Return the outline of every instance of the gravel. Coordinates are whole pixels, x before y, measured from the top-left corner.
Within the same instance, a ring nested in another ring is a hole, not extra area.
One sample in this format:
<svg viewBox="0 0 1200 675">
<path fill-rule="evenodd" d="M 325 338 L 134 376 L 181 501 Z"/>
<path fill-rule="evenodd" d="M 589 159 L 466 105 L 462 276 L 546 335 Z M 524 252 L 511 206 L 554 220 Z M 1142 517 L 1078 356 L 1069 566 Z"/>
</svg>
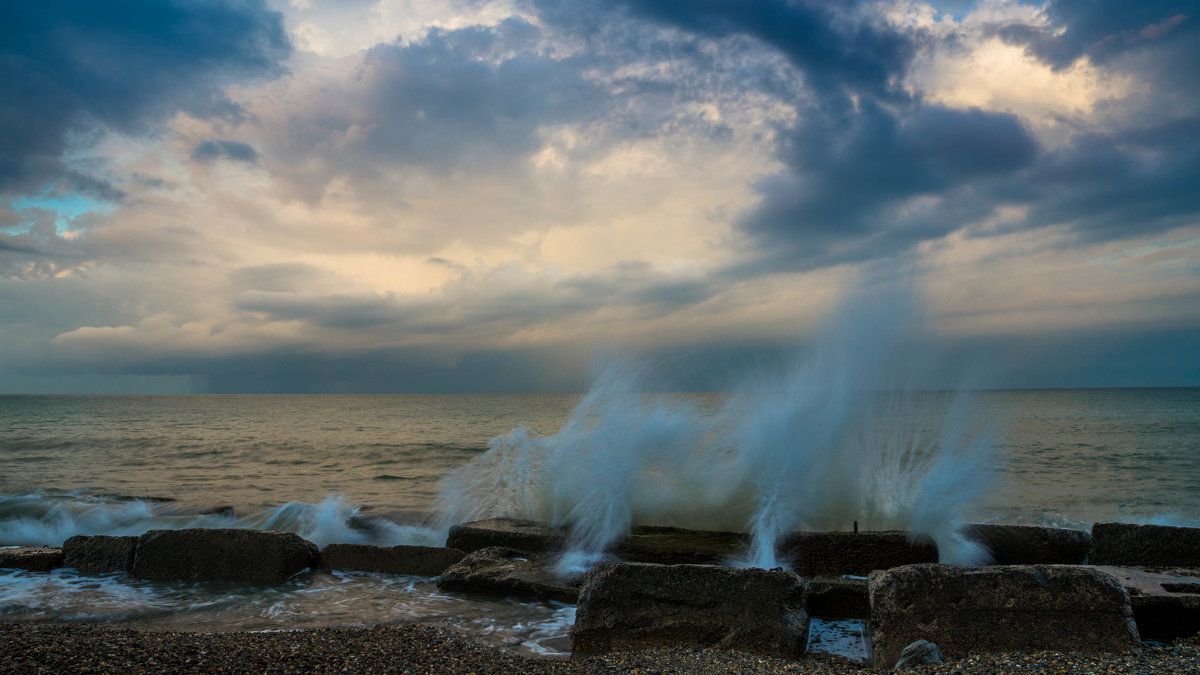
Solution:
<svg viewBox="0 0 1200 675">
<path fill-rule="evenodd" d="M 727 651 L 692 648 L 657 649 L 577 658 L 534 658 L 521 656 L 479 643 L 462 634 L 438 625 L 414 624 L 272 632 L 198 633 L 137 631 L 96 624 L 0 623 L 0 673 L 52 673 L 75 672 L 104 673 L 331 673 L 352 672 L 435 673 L 839 673 L 869 670 L 866 666 L 837 657 L 821 655 L 792 660 Z M 941 664 L 911 669 L 911 673 L 1037 673 L 1041 674 L 1162 673 L 1200 673 L 1200 639 L 1192 638 L 1161 646 L 1147 646 L 1129 654 L 1067 654 L 1052 652 L 980 655 L 950 659 Z"/>
</svg>

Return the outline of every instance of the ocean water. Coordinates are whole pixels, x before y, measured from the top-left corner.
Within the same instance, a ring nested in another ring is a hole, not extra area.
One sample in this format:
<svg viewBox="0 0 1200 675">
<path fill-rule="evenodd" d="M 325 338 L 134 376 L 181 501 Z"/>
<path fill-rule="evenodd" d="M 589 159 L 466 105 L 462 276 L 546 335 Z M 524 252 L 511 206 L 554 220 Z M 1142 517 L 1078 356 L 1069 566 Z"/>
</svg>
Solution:
<svg viewBox="0 0 1200 675">
<path fill-rule="evenodd" d="M 442 544 L 449 521 L 498 514 L 533 516 L 572 526 L 575 564 L 586 564 L 622 529 L 641 521 L 750 531 L 762 545 L 734 564 L 764 564 L 776 533 L 794 528 L 849 529 L 855 519 L 867 528 L 899 526 L 927 533 L 951 551 L 954 528 L 962 521 L 1085 527 L 1104 520 L 1200 525 L 1200 389 L 1130 389 L 878 393 L 859 386 L 843 392 L 770 383 L 752 393 L 647 395 L 634 393 L 638 379 L 621 374 L 598 380 L 588 395 L 0 396 L 0 545 L 59 544 L 74 534 L 134 534 L 162 527 L 246 527 L 295 531 L 321 545 L 334 542 Z M 225 584 L 170 584 L 117 576 L 81 577 L 66 569 L 48 574 L 0 570 L 0 621 L 99 620 L 138 627 L 190 630 L 266 630 L 418 620 L 445 621 L 494 642 L 532 653 L 561 654 L 574 611 L 569 606 L 474 597 L 440 591 L 429 579 L 353 573 L 315 573 L 272 589 Z"/>
</svg>

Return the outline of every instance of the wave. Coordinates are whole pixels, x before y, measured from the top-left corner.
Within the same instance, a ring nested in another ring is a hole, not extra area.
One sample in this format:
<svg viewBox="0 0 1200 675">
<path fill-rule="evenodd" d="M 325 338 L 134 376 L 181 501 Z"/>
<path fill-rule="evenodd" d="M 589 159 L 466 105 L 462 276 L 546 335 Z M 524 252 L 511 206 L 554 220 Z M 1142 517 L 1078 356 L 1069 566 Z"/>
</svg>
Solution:
<svg viewBox="0 0 1200 675">
<path fill-rule="evenodd" d="M 409 522 L 394 520 L 387 514 L 367 514 L 363 506 L 354 504 L 342 496 L 332 495 L 317 503 L 292 502 L 250 514 L 239 515 L 230 507 L 196 510 L 158 499 L 72 493 L 62 494 L 32 493 L 20 495 L 0 495 L 0 545 L 60 545 L 73 535 L 139 535 L 152 529 L 235 528 L 293 532 L 323 547 L 331 543 L 352 543 L 390 546 L 403 544 L 439 546 L 444 543 L 444 534 L 413 519 Z"/>
</svg>

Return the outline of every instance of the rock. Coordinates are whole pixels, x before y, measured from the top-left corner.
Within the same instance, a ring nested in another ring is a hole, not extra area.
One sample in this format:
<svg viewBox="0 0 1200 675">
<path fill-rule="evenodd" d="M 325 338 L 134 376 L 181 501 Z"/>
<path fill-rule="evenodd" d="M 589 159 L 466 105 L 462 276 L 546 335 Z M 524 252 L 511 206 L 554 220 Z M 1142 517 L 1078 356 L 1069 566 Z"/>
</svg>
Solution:
<svg viewBox="0 0 1200 675">
<path fill-rule="evenodd" d="M 867 580 L 836 577 L 817 577 L 807 581 L 808 590 L 807 599 L 809 615 L 829 619 L 867 619 L 870 615 L 870 606 Z"/>
<path fill-rule="evenodd" d="M 742 533 L 699 531 L 668 527 L 643 526 L 634 529 L 631 534 L 615 544 L 610 551 L 623 560 L 663 564 L 721 564 L 744 553 L 748 542 L 748 536 Z"/>
<path fill-rule="evenodd" d="M 913 667 L 919 665 L 929 665 L 941 663 L 943 659 L 942 652 L 937 645 L 926 640 L 917 640 L 906 646 L 902 651 L 899 659 L 894 667 L 898 669 Z"/>
<path fill-rule="evenodd" d="M 1165 573 L 1148 571 L 1140 568 L 1105 566 L 1094 567 L 1115 577 L 1129 593 L 1133 613 L 1141 639 L 1168 642 L 1178 638 L 1185 638 L 1200 634 L 1200 570 L 1189 570 L 1184 573 Z"/>
<path fill-rule="evenodd" d="M 1088 562 L 1093 565 L 1104 565 L 1138 567 L 1200 567 L 1200 528 L 1114 523 L 1095 523 L 1092 528 L 1092 536 Z"/>
<path fill-rule="evenodd" d="M 330 544 L 320 551 L 319 564 L 321 568 L 427 576 L 436 576 L 442 574 L 444 570 L 462 559 L 465 554 L 460 550 L 448 548 L 402 545 L 386 547 L 355 544 Z"/>
<path fill-rule="evenodd" d="M 279 583 L 299 572 L 316 564 L 318 553 L 317 546 L 293 533 L 239 529 L 198 529 L 152 530 L 139 536 L 132 574 L 137 577 L 152 579 L 206 580 L 244 581 L 270 584 Z"/>
<path fill-rule="evenodd" d="M 1111 652 L 1128 650 L 1140 644 L 1127 593 L 1114 577 L 1089 567 L 1044 565 L 1022 566 L 964 567 L 938 564 L 920 564 L 873 572 L 869 579 L 871 614 L 870 623 L 875 665 L 883 668 L 895 663 L 905 645 L 922 638 L 937 643 L 948 656 L 975 653 L 1048 650 L 1076 652 Z"/>
<path fill-rule="evenodd" d="M 13 548 L 0 548 L 0 569 L 20 569 L 30 571 L 48 571 L 62 566 L 63 556 L 61 548 L 45 546 L 38 547 L 30 546 L 24 546 Z"/>
<path fill-rule="evenodd" d="M 132 572 L 138 536 L 77 535 L 67 539 L 63 546 L 64 566 L 73 568 L 83 574 L 102 574 L 114 572 Z"/>
<path fill-rule="evenodd" d="M 551 558 L 505 547 L 489 547 L 469 554 L 443 572 L 437 582 L 439 587 L 446 590 L 493 595 L 511 596 L 572 603 L 576 602 L 581 579 L 567 580 L 555 576 L 551 569 L 554 562 Z"/>
<path fill-rule="evenodd" d="M 806 647 L 809 619 L 805 606 L 805 584 L 796 574 L 780 570 L 740 569 L 710 565 L 662 565 L 643 563 L 602 563 L 585 574 L 572 635 L 572 653 L 591 653 L 679 645 L 710 647 L 793 657 L 801 655 Z"/>
<path fill-rule="evenodd" d="M 534 553 L 561 551 L 565 545 L 567 532 L 540 522 L 509 518 L 498 518 L 489 520 L 479 521 L 453 526 L 449 531 L 446 547 L 460 550 L 468 554 L 489 547 L 504 547 Z"/>
<path fill-rule="evenodd" d="M 991 554 L 991 563 L 999 565 L 1026 564 L 1083 564 L 1087 559 L 1091 534 L 1084 530 L 1045 527 L 990 524 L 968 524 L 960 530 L 967 539 L 984 545 Z"/>
<path fill-rule="evenodd" d="M 780 557 L 791 562 L 793 570 L 804 577 L 855 575 L 865 576 L 874 570 L 881 570 L 908 564 L 938 562 L 937 546 L 930 541 L 911 542 L 907 533 L 895 531 L 867 531 L 863 532 L 794 532 L 783 539 L 777 548 Z"/>
</svg>

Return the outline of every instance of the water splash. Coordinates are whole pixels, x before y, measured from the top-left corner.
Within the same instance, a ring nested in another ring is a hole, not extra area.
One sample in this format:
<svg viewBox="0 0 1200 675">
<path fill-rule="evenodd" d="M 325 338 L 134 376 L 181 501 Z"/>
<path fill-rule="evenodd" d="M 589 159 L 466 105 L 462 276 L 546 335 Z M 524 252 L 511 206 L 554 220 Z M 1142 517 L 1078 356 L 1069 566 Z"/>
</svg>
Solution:
<svg viewBox="0 0 1200 675">
<path fill-rule="evenodd" d="M 966 395 L 906 391 L 901 333 L 910 328 L 911 302 L 898 295 L 877 295 L 847 303 L 812 347 L 780 372 L 750 377 L 716 412 L 697 410 L 685 398 L 646 395 L 653 389 L 647 366 L 622 357 L 601 358 L 593 369 L 590 388 L 564 426 L 552 436 L 536 436 L 522 426 L 492 441 L 489 451 L 445 478 L 437 504 L 446 524 L 503 516 L 541 520 L 569 528 L 568 547 L 557 568 L 562 574 L 578 573 L 603 557 L 606 548 L 639 524 L 750 532 L 750 550 L 734 564 L 777 567 L 776 543 L 792 529 L 848 530 L 855 520 L 868 529 L 902 529 L 935 540 L 945 562 L 983 562 L 986 552 L 957 533 L 966 511 L 988 486 L 988 434 L 965 426 Z"/>
</svg>

